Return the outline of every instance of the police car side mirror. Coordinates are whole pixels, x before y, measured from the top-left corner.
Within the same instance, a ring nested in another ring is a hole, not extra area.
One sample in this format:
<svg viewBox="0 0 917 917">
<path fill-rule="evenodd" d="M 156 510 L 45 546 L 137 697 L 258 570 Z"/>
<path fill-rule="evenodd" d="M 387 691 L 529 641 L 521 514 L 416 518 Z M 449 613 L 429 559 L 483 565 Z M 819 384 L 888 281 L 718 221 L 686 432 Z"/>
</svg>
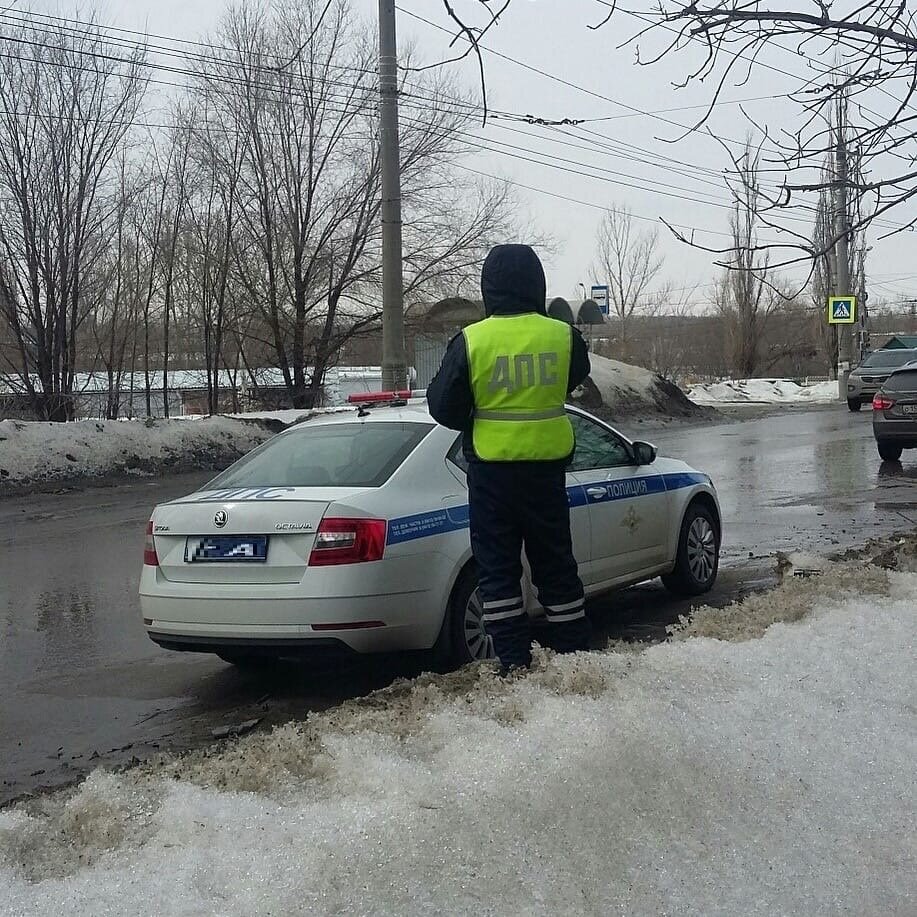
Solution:
<svg viewBox="0 0 917 917">
<path fill-rule="evenodd" d="M 639 466 L 652 464 L 656 459 L 658 453 L 656 447 L 646 442 L 637 441 L 632 444 L 635 463 Z"/>
</svg>

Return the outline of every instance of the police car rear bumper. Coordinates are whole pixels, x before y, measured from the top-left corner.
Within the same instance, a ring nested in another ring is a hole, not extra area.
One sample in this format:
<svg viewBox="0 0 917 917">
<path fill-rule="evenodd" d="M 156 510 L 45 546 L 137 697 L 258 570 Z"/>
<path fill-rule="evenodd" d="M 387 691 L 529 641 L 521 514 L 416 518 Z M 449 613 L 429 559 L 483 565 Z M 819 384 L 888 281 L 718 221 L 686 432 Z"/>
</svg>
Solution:
<svg viewBox="0 0 917 917">
<path fill-rule="evenodd" d="M 212 623 L 195 623 L 165 619 L 157 616 L 162 611 L 151 611 L 147 605 L 144 609 L 144 625 L 151 640 L 167 649 L 200 652 L 219 652 L 214 647 L 228 647 L 266 653 L 294 650 L 303 653 L 319 650 L 342 650 L 362 654 L 428 649 L 435 643 L 435 633 L 431 640 L 415 623 L 389 624 L 378 618 L 353 619 L 349 621 L 314 625 L 248 625 Z"/>
<path fill-rule="evenodd" d="M 286 645 L 319 646 L 335 640 L 354 652 L 365 653 L 428 649 L 435 643 L 442 623 L 443 608 L 432 593 L 407 593 L 345 597 L 312 598 L 292 595 L 240 596 L 231 589 L 195 589 L 182 584 L 171 586 L 171 594 L 152 588 L 142 589 L 140 599 L 143 623 L 150 637 L 160 645 L 177 644 L 173 648 L 193 649 L 193 643 L 204 647 L 215 641 L 233 641 L 234 645 L 254 648 Z"/>
<path fill-rule="evenodd" d="M 319 655 L 323 656 L 330 655 L 352 656 L 356 652 L 344 642 L 333 638 L 262 638 L 255 642 L 246 638 L 232 638 L 168 633 L 148 629 L 148 635 L 151 640 L 163 648 L 173 651 L 207 653 L 227 653 L 235 651 L 243 651 L 247 654 L 270 656 L 279 655 L 304 656 Z"/>
</svg>

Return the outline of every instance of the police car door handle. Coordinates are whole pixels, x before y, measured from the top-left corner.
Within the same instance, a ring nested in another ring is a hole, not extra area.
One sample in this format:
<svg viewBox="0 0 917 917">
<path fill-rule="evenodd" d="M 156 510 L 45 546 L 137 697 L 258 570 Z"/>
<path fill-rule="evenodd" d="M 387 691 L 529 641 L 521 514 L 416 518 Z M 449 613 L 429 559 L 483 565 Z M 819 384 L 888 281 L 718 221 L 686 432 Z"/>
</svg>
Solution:
<svg viewBox="0 0 917 917">
<path fill-rule="evenodd" d="M 598 499 L 606 496 L 608 491 L 603 487 L 589 487 L 585 490 L 590 497 Z"/>
</svg>

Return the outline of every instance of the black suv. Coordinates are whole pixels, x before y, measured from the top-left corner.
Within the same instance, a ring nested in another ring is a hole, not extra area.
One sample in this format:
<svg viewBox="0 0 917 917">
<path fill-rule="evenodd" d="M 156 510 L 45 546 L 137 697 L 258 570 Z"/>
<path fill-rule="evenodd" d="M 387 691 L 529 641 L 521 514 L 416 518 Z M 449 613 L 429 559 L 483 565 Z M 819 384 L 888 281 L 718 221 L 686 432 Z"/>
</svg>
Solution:
<svg viewBox="0 0 917 917">
<path fill-rule="evenodd" d="M 886 461 L 899 461 L 903 449 L 917 448 L 917 361 L 893 371 L 873 400 L 873 429 L 880 457 Z"/>
</svg>

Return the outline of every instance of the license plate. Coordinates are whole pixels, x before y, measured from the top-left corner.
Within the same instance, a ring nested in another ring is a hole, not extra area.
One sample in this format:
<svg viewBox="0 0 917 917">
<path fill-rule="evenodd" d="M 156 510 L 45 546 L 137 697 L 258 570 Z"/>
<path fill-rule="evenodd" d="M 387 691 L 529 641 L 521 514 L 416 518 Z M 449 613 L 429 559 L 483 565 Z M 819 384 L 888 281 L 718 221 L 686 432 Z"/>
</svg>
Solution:
<svg viewBox="0 0 917 917">
<path fill-rule="evenodd" d="M 917 415 L 917 404 L 904 404 L 899 406 L 903 414 L 913 415 Z"/>
<path fill-rule="evenodd" d="M 260 535 L 256 536 L 240 536 L 217 535 L 189 537 L 186 542 L 185 561 L 189 563 L 219 562 L 224 563 L 264 563 L 267 557 L 268 537 Z"/>
</svg>

